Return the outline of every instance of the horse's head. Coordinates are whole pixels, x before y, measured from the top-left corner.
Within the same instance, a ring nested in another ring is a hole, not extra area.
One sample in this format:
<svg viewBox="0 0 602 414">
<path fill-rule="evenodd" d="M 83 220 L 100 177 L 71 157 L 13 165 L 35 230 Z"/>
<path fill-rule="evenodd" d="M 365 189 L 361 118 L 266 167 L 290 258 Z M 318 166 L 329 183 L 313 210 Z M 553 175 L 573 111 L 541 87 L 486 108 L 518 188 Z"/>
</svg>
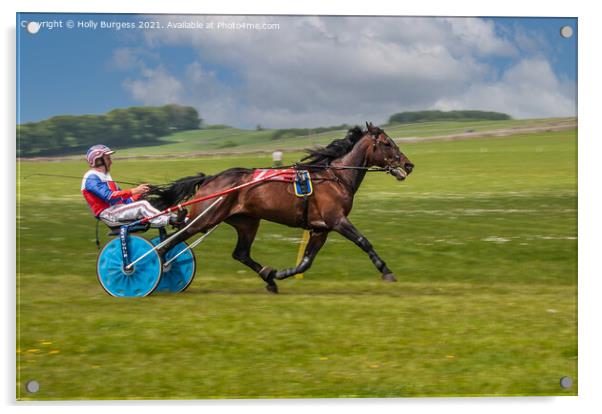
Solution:
<svg viewBox="0 0 602 414">
<path fill-rule="evenodd" d="M 370 165 L 377 166 L 383 168 L 387 168 L 392 175 L 399 180 L 403 180 L 412 172 L 414 165 L 400 150 L 394 141 L 380 128 L 370 123 L 366 122 L 367 130 L 366 136 L 369 136 L 372 141 L 372 149 L 368 161 Z"/>
</svg>

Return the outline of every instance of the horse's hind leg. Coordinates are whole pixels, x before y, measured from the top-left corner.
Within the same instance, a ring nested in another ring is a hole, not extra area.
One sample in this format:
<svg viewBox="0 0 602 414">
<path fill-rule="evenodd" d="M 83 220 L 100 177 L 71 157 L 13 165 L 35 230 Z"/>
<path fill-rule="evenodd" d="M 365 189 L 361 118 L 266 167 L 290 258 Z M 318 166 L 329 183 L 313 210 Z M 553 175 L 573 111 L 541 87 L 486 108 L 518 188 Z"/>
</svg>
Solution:
<svg viewBox="0 0 602 414">
<path fill-rule="evenodd" d="M 193 205 L 190 214 L 190 223 L 183 227 L 186 229 L 176 231 L 177 235 L 172 235 L 169 239 L 168 243 L 158 251 L 162 256 L 173 247 L 182 241 L 184 241 L 200 232 L 205 232 L 222 222 L 227 216 L 231 207 L 232 201 L 226 197 L 226 199 L 218 202 L 216 207 L 211 210 L 208 209 L 215 200 L 210 200 Z M 204 214 L 201 218 L 198 216 Z"/>
<path fill-rule="evenodd" d="M 314 259 L 319 251 L 326 241 L 328 235 L 328 231 L 316 232 L 312 231 L 306 248 L 302 260 L 296 267 L 277 271 L 274 278 L 281 280 L 292 276 L 299 273 L 303 273 L 310 268 Z"/>
<path fill-rule="evenodd" d="M 190 233 L 188 228 L 188 230 L 183 230 L 180 234 L 173 236 L 173 235 L 168 237 L 169 239 L 168 243 L 158 250 L 159 255 L 163 258 L 164 258 L 166 252 L 167 252 L 173 247 L 179 243 L 186 240 L 191 237 L 194 233 Z"/>
<path fill-rule="evenodd" d="M 236 229 L 238 236 L 238 240 L 235 248 L 232 254 L 232 257 L 249 267 L 259 274 L 267 284 L 266 289 L 273 293 L 278 293 L 278 289 L 274 279 L 276 271 L 267 266 L 263 266 L 252 259 L 250 255 L 251 246 L 254 240 L 259 227 L 260 219 L 242 215 L 236 215 L 224 220 Z"/>
</svg>

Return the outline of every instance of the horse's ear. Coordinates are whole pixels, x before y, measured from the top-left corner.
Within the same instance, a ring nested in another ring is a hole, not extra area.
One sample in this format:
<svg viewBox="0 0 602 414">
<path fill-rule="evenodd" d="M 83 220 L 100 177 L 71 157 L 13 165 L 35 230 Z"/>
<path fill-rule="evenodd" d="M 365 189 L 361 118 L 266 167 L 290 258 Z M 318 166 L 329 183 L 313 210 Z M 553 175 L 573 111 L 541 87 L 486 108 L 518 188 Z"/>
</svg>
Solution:
<svg viewBox="0 0 602 414">
<path fill-rule="evenodd" d="M 368 131 L 370 131 L 370 123 L 369 125 L 368 121 L 366 121 L 366 126 Z"/>
</svg>

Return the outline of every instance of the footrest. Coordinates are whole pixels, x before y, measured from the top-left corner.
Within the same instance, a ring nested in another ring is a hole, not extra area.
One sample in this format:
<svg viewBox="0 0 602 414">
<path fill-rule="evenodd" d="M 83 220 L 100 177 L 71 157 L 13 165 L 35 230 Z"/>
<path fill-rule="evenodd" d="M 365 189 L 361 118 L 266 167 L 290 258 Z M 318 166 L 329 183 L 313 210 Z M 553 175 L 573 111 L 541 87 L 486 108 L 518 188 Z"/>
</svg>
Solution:
<svg viewBox="0 0 602 414">
<path fill-rule="evenodd" d="M 129 227 L 128 229 L 128 233 L 145 232 L 150 228 L 150 223 L 144 223 L 146 224 L 141 224 Z M 108 234 L 110 236 L 116 236 L 120 234 L 120 230 L 121 226 L 117 227 L 110 227 L 110 230 Z"/>
</svg>

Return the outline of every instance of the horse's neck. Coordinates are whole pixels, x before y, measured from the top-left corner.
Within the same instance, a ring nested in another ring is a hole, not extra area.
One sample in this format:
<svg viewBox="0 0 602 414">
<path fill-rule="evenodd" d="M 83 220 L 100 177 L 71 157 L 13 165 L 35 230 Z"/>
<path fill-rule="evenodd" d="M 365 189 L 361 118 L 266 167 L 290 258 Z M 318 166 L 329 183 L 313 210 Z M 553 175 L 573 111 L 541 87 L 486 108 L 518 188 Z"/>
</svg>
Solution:
<svg viewBox="0 0 602 414">
<path fill-rule="evenodd" d="M 367 147 L 366 143 L 359 141 L 351 151 L 344 156 L 336 160 L 335 160 L 330 164 L 333 166 L 367 167 L 367 159 L 366 155 Z M 365 176 L 367 170 L 343 169 L 341 170 L 336 170 L 336 174 L 346 182 L 349 184 L 354 194 L 357 191 Z"/>
</svg>

